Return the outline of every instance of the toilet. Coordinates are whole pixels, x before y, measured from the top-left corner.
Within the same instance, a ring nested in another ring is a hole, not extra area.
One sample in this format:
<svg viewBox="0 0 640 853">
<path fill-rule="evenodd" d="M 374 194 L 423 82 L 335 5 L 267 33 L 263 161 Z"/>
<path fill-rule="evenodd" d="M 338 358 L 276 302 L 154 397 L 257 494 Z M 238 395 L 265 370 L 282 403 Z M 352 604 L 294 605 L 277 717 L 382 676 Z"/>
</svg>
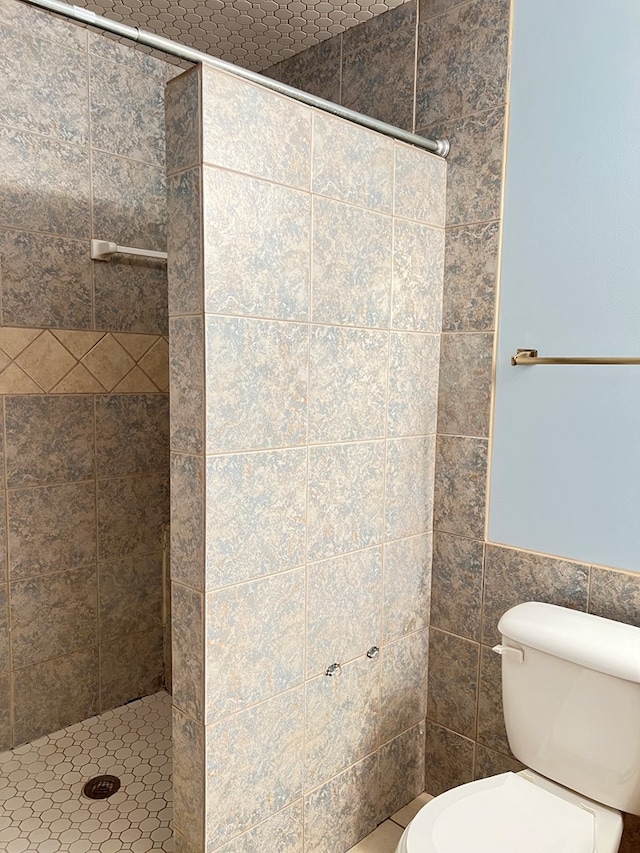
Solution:
<svg viewBox="0 0 640 853">
<path fill-rule="evenodd" d="M 618 853 L 623 828 L 622 811 L 640 815 L 640 628 L 549 604 L 528 601 L 505 612 L 498 625 L 503 641 L 493 650 L 502 656 L 502 685 L 505 723 L 511 751 L 528 768 L 518 773 L 506 773 L 465 784 L 441 794 L 425 805 L 408 825 L 397 847 L 397 853 Z"/>
</svg>

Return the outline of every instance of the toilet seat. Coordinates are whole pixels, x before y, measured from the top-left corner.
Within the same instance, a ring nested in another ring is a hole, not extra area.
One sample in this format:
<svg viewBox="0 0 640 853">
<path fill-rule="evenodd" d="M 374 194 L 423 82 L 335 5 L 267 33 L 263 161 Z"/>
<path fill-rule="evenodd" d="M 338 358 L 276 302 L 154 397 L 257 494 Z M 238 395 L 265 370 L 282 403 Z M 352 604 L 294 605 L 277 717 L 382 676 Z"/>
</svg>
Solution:
<svg viewBox="0 0 640 853">
<path fill-rule="evenodd" d="M 618 849 L 622 828 L 622 819 L 619 812 L 591 801 L 531 771 L 523 771 L 519 774 L 507 773 L 463 785 L 442 794 L 423 807 L 406 829 L 397 853 L 529 853 L 615 853 Z"/>
</svg>

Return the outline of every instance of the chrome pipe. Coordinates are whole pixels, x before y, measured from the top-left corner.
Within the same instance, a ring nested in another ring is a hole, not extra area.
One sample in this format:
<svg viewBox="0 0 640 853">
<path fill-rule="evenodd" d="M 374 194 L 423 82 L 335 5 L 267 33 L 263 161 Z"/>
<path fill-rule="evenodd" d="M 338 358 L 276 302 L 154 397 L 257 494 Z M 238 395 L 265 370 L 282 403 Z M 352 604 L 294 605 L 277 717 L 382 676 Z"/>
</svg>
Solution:
<svg viewBox="0 0 640 853">
<path fill-rule="evenodd" d="M 204 64 L 269 89 L 312 107 L 319 109 L 369 129 L 443 157 L 447 156 L 450 150 L 450 142 L 445 138 L 433 140 L 401 129 L 387 123 L 365 115 L 257 73 L 209 55 L 203 52 L 147 31 L 111 20 L 86 9 L 56 0 L 20 0 L 26 3 L 83 23 L 191 62 Z"/>
</svg>

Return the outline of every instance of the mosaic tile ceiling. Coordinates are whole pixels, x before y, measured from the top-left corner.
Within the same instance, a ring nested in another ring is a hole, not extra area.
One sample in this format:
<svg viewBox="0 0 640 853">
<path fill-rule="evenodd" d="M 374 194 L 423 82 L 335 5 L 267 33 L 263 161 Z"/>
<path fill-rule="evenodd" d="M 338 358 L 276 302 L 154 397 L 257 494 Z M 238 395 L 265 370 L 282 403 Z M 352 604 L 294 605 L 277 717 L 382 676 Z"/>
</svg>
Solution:
<svg viewBox="0 0 640 853">
<path fill-rule="evenodd" d="M 89 9 L 98 14 L 166 37 L 254 71 L 260 71 L 330 37 L 401 4 L 403 0 L 291 0 L 230 0 L 112 0 L 74 0 L 75 4 Z"/>
</svg>

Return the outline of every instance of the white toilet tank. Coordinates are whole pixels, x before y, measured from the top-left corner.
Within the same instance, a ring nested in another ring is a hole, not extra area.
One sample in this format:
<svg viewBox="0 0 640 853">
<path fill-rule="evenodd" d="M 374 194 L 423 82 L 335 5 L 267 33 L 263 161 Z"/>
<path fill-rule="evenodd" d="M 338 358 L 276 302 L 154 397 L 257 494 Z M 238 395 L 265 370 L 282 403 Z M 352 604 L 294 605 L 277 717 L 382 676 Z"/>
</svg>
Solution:
<svg viewBox="0 0 640 853">
<path fill-rule="evenodd" d="M 640 814 L 640 629 L 599 617 L 548 604 L 529 602 L 512 608 L 503 615 L 498 626 L 503 638 L 502 671 L 504 714 L 509 743 L 514 755 L 528 767 L 551 779 L 600 803 L 634 814 Z"/>
</svg>

